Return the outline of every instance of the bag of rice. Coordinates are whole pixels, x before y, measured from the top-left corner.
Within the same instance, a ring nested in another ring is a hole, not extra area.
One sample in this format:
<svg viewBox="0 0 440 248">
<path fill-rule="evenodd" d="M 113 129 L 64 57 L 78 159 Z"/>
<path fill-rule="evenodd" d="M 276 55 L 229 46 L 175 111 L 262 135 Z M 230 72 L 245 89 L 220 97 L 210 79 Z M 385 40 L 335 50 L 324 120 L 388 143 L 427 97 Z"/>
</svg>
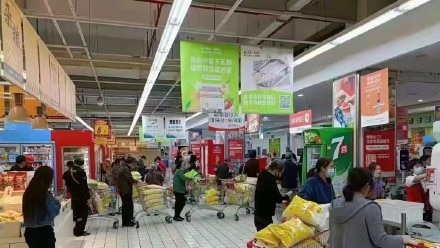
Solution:
<svg viewBox="0 0 440 248">
<path fill-rule="evenodd" d="M 267 227 L 259 231 L 255 234 L 255 239 L 257 239 L 259 241 L 264 243 L 270 247 L 278 247 L 280 240 L 270 231 L 270 227 L 278 224 L 272 224 Z"/>
<path fill-rule="evenodd" d="M 293 218 L 288 221 L 284 222 L 283 224 L 275 225 L 270 226 L 269 229 L 280 241 L 282 247 L 288 248 L 304 240 L 313 236 L 314 229 L 309 227 L 303 223 L 299 218 Z"/>
<path fill-rule="evenodd" d="M 297 217 L 307 224 L 316 227 L 320 227 L 325 219 L 325 214 L 322 208 L 319 204 L 309 201 L 303 199 L 298 196 L 295 196 L 290 203 L 283 212 L 282 217 L 287 220 L 293 217 Z"/>
</svg>

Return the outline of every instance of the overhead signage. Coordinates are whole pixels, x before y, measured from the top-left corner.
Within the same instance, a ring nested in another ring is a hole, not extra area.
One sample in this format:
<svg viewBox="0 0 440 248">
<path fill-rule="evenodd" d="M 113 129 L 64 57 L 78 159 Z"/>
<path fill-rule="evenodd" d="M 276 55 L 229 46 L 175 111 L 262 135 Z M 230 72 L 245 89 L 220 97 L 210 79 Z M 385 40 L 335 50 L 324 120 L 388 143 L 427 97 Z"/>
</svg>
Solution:
<svg viewBox="0 0 440 248">
<path fill-rule="evenodd" d="M 355 128 L 356 112 L 356 82 L 357 76 L 355 74 L 342 78 L 338 79 L 333 82 L 333 127 L 348 127 Z"/>
<path fill-rule="evenodd" d="M 306 111 L 301 111 L 290 115 L 289 118 L 289 132 L 292 134 L 298 133 L 302 133 L 304 130 L 312 127 L 312 110 L 304 110 Z"/>
<path fill-rule="evenodd" d="M 254 133 L 259 131 L 260 127 L 260 115 L 258 114 L 247 114 L 246 127 L 246 132 L 249 133 Z"/>
<path fill-rule="evenodd" d="M 370 163 L 374 162 L 379 164 L 382 170 L 382 174 L 387 177 L 391 177 L 395 176 L 396 163 L 395 162 L 395 135 L 394 130 L 384 130 L 380 131 L 364 131 L 363 137 L 364 143 L 364 147 L 363 151 L 365 164 L 363 166 L 368 167 Z"/>
<path fill-rule="evenodd" d="M 185 139 L 187 138 L 186 129 L 186 118 L 184 117 L 165 117 L 165 134 L 166 138 L 179 139 Z"/>
<path fill-rule="evenodd" d="M 94 119 L 92 120 L 92 124 L 94 131 L 94 143 L 96 144 L 103 145 L 107 145 L 108 143 L 109 138 L 111 135 L 111 124 L 109 120 L 105 119 Z"/>
<path fill-rule="evenodd" d="M 279 138 L 271 138 L 273 139 L 269 139 L 269 153 L 273 155 L 276 154 L 278 156 L 280 155 L 281 145 L 281 139 Z"/>
<path fill-rule="evenodd" d="M 239 47 L 235 45 L 185 41 L 180 41 L 181 78 L 182 112 L 213 112 L 217 113 L 228 112 L 238 112 L 239 108 Z"/>
<path fill-rule="evenodd" d="M 245 125 L 245 115 L 243 114 L 227 113 L 209 113 L 208 118 L 208 127 L 209 131 L 215 132 L 218 131 L 244 131 Z"/>
<path fill-rule="evenodd" d="M 50 81 L 50 99 L 51 105 L 55 108 L 59 108 L 59 101 L 60 103 L 59 94 L 59 77 L 60 67 L 58 62 L 52 54 L 51 53 L 49 57 Z M 64 72 L 65 71 L 61 72 L 64 73 Z"/>
<path fill-rule="evenodd" d="M 50 52 L 41 39 L 38 39 L 39 43 L 39 51 L 40 73 L 40 85 L 41 89 L 40 96 L 42 101 L 46 103 L 50 103 L 50 92 L 51 82 L 50 58 Z"/>
<path fill-rule="evenodd" d="M 25 65 L 26 71 L 25 90 L 38 99 L 40 99 L 40 74 L 39 76 L 40 71 L 38 51 L 38 41 L 39 37 L 29 22 L 25 17 L 23 20 L 23 25 L 25 53 Z"/>
<path fill-rule="evenodd" d="M 164 121 L 164 117 L 162 116 L 148 115 L 143 115 L 142 118 L 142 126 L 143 138 L 146 139 L 161 139 L 165 138 Z"/>
<path fill-rule="evenodd" d="M 292 114 L 294 109 L 293 98 L 293 51 L 290 49 L 274 48 L 269 48 L 249 46 L 242 46 L 241 49 L 241 103 L 241 112 L 246 113 L 271 114 Z"/>
<path fill-rule="evenodd" d="M 387 68 L 362 76 L 360 84 L 361 120 L 361 126 L 364 127 L 380 125 L 387 124 L 389 123 L 389 109 L 389 89 L 388 68 Z"/>
<path fill-rule="evenodd" d="M 23 56 L 23 47 L 22 40 L 23 42 L 22 29 L 22 19 L 21 12 L 19 8 L 13 0 L 3 0 L 1 8 L 2 13 L 2 34 L 3 56 L 3 76 L 14 84 L 23 89 L 24 88 L 23 81 L 24 83 L 23 71 L 24 73 Z"/>
</svg>

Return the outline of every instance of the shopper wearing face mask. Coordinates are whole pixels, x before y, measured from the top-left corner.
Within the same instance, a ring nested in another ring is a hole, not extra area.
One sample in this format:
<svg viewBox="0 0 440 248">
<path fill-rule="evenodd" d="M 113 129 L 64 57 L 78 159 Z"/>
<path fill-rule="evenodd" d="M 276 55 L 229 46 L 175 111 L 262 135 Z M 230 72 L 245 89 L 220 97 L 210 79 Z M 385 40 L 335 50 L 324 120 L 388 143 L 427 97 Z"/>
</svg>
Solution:
<svg viewBox="0 0 440 248">
<path fill-rule="evenodd" d="M 330 247 L 345 248 L 374 248 L 378 247 L 395 248 L 400 248 L 406 245 L 416 245 L 417 243 L 408 236 L 394 235 L 387 235 L 385 231 L 380 206 L 374 201 L 367 199 L 374 187 L 374 182 L 372 174 L 369 170 L 362 168 L 354 168 L 348 173 L 347 184 L 343 190 L 343 197 L 336 199 L 331 203 L 330 212 L 330 230 L 338 230 L 330 232 L 330 236 L 329 241 Z"/>
<path fill-rule="evenodd" d="M 384 199 L 385 197 L 385 184 L 382 179 L 381 173 L 382 173 L 381 167 L 378 163 L 374 162 L 373 162 L 369 164 L 368 168 L 369 170 L 373 175 L 374 184 L 373 189 L 370 194 L 369 199 L 373 200 L 378 199 Z"/>
<path fill-rule="evenodd" d="M 254 223 L 256 227 L 257 231 L 263 229 L 269 225 L 273 223 L 272 218 L 275 214 L 276 203 L 280 203 L 284 200 L 289 200 L 289 195 L 282 196 L 278 188 L 277 184 L 277 180 L 280 180 L 282 175 L 282 167 L 277 161 L 272 161 L 264 171 L 258 175 L 255 192 L 255 210 Z"/>
<path fill-rule="evenodd" d="M 320 158 L 317 162 L 315 167 L 306 174 L 308 178 L 303 188 L 299 194 L 301 198 L 320 204 L 327 204 L 335 199 L 335 194 L 331 179 L 335 174 L 333 161 L 328 158 Z"/>
<path fill-rule="evenodd" d="M 408 167 L 412 170 L 413 175 L 407 177 L 405 183 L 406 183 L 406 187 L 405 191 L 406 195 L 406 200 L 411 202 L 415 202 L 424 203 L 424 209 L 423 220 L 425 221 L 432 222 L 432 214 L 433 210 L 430 204 L 429 199 L 429 195 L 426 186 L 426 178 L 425 169 L 421 160 L 417 159 L 413 159 L 408 162 Z"/>
</svg>

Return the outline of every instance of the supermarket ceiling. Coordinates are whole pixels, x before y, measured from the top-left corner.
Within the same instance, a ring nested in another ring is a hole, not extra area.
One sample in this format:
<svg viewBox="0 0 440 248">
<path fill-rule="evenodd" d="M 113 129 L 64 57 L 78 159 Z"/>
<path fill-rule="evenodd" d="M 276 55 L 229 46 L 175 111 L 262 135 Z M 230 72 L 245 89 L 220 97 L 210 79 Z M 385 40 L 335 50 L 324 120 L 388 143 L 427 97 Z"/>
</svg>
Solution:
<svg viewBox="0 0 440 248">
<path fill-rule="evenodd" d="M 16 0 L 29 20 L 76 85 L 77 107 L 77 115 L 86 120 L 93 118 L 110 118 L 117 135 L 125 136 L 131 123 L 164 27 L 173 1 L 163 0 Z M 293 49 L 296 55 L 338 33 L 347 27 L 389 5 L 396 0 L 369 0 L 367 6 L 360 6 L 357 2 L 368 2 L 363 0 L 198 0 L 194 0 L 186 19 L 148 100 L 143 113 L 180 113 L 181 108 L 180 95 L 180 81 L 179 40 L 194 40 L 285 47 Z M 100 95 L 104 97 L 104 106 L 97 106 L 97 99 Z M 297 106 L 309 104 L 301 98 L 296 101 Z"/>
</svg>

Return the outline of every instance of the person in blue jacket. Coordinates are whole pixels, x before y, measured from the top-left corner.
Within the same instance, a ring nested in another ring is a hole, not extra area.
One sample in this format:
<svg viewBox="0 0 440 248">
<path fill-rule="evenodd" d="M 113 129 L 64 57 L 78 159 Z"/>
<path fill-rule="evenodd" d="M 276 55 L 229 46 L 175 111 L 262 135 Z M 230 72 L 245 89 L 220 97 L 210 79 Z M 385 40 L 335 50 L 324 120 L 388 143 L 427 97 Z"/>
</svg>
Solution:
<svg viewBox="0 0 440 248">
<path fill-rule="evenodd" d="M 320 158 L 317 162 L 315 167 L 306 174 L 308 178 L 302 190 L 299 194 L 301 198 L 320 204 L 327 204 L 332 202 L 335 198 L 335 194 L 331 180 L 335 173 L 334 169 L 334 165 L 332 160 L 328 158 Z"/>
<path fill-rule="evenodd" d="M 24 237 L 29 248 L 55 248 L 56 241 L 53 227 L 55 217 L 60 213 L 60 203 L 49 190 L 51 188 L 54 176 L 53 170 L 47 166 L 41 166 L 36 170 L 34 175 L 24 193 L 23 198 L 22 210 L 23 214 L 25 230 Z"/>
</svg>

